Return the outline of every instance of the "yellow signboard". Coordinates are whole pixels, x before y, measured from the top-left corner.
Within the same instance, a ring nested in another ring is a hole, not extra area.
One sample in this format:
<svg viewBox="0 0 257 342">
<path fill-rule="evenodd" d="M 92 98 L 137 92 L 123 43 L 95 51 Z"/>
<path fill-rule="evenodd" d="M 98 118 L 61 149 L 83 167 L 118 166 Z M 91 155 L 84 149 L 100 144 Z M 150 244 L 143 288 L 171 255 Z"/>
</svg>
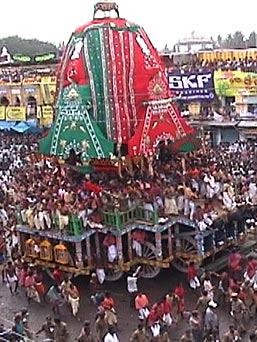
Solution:
<svg viewBox="0 0 257 342">
<path fill-rule="evenodd" d="M 56 84 L 50 83 L 41 83 L 40 86 L 43 102 L 46 104 L 53 104 L 55 99 L 56 88 Z"/>
<path fill-rule="evenodd" d="M 6 121 L 26 121 L 26 107 L 7 107 L 6 110 Z"/>
<path fill-rule="evenodd" d="M 53 121 L 53 117 L 51 116 L 47 116 L 45 117 L 41 117 L 40 120 L 40 125 L 43 126 L 48 126 L 52 125 Z"/>
<path fill-rule="evenodd" d="M 51 116 L 52 118 L 53 116 L 53 110 L 52 106 L 42 106 L 42 116 L 43 118 Z"/>
<path fill-rule="evenodd" d="M 57 80 L 56 81 L 56 76 L 45 76 L 41 77 L 40 83 L 47 84 L 56 84 Z"/>
<path fill-rule="evenodd" d="M 230 97 L 241 96 L 257 95 L 257 73 L 237 71 L 215 71 L 214 76 L 215 91 L 218 96 Z"/>
<path fill-rule="evenodd" d="M 6 107 L 4 106 L 0 106 L 0 120 L 5 120 L 6 112 Z"/>
<path fill-rule="evenodd" d="M 43 106 L 38 108 L 40 108 L 40 112 L 38 109 L 38 117 L 40 121 L 40 125 L 43 126 L 50 126 L 53 122 L 53 114 L 54 116 L 53 107 L 51 106 Z"/>
</svg>

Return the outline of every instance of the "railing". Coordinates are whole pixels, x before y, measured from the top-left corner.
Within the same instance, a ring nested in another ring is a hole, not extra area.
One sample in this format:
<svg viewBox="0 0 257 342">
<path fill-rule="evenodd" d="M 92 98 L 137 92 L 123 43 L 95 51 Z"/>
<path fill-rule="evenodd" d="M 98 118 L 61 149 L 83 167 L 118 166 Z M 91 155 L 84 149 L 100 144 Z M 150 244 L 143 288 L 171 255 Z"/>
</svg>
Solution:
<svg viewBox="0 0 257 342">
<path fill-rule="evenodd" d="M 125 226 L 131 223 L 138 221 L 142 221 L 146 223 L 154 225 L 158 223 L 158 215 L 156 211 L 149 210 L 142 207 L 137 206 L 125 211 L 121 211 L 115 210 L 112 212 L 102 211 L 103 225 L 113 227 L 120 229 Z M 65 216 L 66 219 L 64 223 L 62 219 L 64 216 L 50 215 L 48 212 L 48 216 L 51 222 L 51 229 L 59 231 L 64 232 L 69 235 L 74 235 L 76 236 L 81 234 L 85 228 L 84 227 L 82 219 L 75 215 Z M 27 220 L 24 217 L 23 209 L 20 207 L 16 207 L 16 217 L 18 225 L 24 225 L 28 226 L 29 224 Z M 48 229 L 44 223 L 46 231 Z M 32 226 L 35 226 L 34 222 Z"/>
<path fill-rule="evenodd" d="M 84 229 L 82 219 L 75 215 L 69 215 L 65 223 L 61 221 L 60 217 L 56 215 L 52 215 L 48 214 L 49 217 L 51 222 L 51 229 L 53 230 L 62 231 L 69 235 L 74 235 L 76 236 L 81 234 Z M 20 207 L 16 207 L 16 218 L 18 225 L 29 225 L 28 221 L 24 218 L 24 214 L 22 212 L 23 209 Z M 45 227 L 46 231 L 49 228 Z M 35 225 L 34 223 L 33 226 Z"/>
<path fill-rule="evenodd" d="M 128 224 L 138 221 L 143 221 L 149 224 L 154 224 L 154 225 L 158 223 L 158 215 L 156 211 L 152 211 L 138 206 L 125 211 L 104 212 L 102 213 L 103 217 L 103 221 L 104 225 L 109 226 L 115 227 L 118 229 Z"/>
</svg>

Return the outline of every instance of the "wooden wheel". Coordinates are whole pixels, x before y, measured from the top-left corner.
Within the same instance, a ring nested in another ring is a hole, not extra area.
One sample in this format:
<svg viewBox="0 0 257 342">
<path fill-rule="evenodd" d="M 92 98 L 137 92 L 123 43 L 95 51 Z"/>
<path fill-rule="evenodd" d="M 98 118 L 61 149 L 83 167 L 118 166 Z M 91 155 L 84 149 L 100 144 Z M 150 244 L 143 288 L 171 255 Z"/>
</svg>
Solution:
<svg viewBox="0 0 257 342">
<path fill-rule="evenodd" d="M 148 278 L 148 279 L 156 277 L 160 272 L 161 268 L 157 266 L 149 264 L 147 264 L 147 261 L 151 262 L 152 261 L 157 261 L 157 257 L 156 250 L 155 246 L 152 243 L 146 242 L 142 245 L 142 258 L 144 261 L 141 266 L 141 270 L 140 274 L 142 277 L 143 278 Z"/>
<path fill-rule="evenodd" d="M 112 282 L 114 281 L 118 281 L 122 276 L 123 275 L 123 271 L 119 269 L 115 269 L 107 268 L 109 269 L 105 269 L 105 280 L 108 281 Z"/>
<path fill-rule="evenodd" d="M 176 253 L 174 258 L 172 262 L 173 266 L 178 270 L 184 273 L 186 273 L 187 272 L 190 261 L 194 261 L 195 263 L 195 267 L 200 266 L 201 262 L 199 260 L 199 256 L 197 247 L 196 242 L 193 237 L 187 236 L 182 236 L 184 237 L 176 238 L 175 243 L 175 249 Z"/>
</svg>

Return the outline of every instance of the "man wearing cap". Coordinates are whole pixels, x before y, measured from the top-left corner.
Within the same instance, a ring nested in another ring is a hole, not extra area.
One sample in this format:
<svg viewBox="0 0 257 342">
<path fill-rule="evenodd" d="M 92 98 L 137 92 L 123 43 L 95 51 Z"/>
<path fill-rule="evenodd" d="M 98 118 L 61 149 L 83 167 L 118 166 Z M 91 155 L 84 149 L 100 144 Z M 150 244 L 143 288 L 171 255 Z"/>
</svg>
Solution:
<svg viewBox="0 0 257 342">
<path fill-rule="evenodd" d="M 145 342 L 149 341 L 149 337 L 146 330 L 144 323 L 139 323 L 138 326 L 138 328 L 134 330 L 131 336 L 130 341 L 131 342 Z"/>
<path fill-rule="evenodd" d="M 55 325 L 54 336 L 55 337 L 54 341 L 57 342 L 69 342 L 69 334 L 67 328 L 67 324 L 64 322 L 59 318 L 55 318 L 54 321 Z"/>
<path fill-rule="evenodd" d="M 235 328 L 233 325 L 230 325 L 229 327 L 229 331 L 224 334 L 224 342 L 240 342 L 241 340 L 239 333 Z"/>
<path fill-rule="evenodd" d="M 205 337 L 209 337 L 211 334 L 213 337 L 213 339 L 214 341 L 219 339 L 219 323 L 217 314 L 215 310 L 217 308 L 217 304 L 215 301 L 211 300 L 212 301 L 209 301 L 206 311 L 204 319 L 204 333 Z"/>
<path fill-rule="evenodd" d="M 45 339 L 50 339 L 54 340 L 54 336 L 55 324 L 53 321 L 51 316 L 47 316 L 45 321 L 42 326 L 41 329 L 36 332 L 36 335 L 38 335 L 42 332 L 46 333 L 45 334 Z"/>
<path fill-rule="evenodd" d="M 105 335 L 104 340 L 104 342 L 119 342 L 119 340 L 115 330 L 114 326 L 109 326 L 108 331 L 109 332 Z"/>
<path fill-rule="evenodd" d="M 90 323 L 87 319 L 84 323 L 84 325 L 81 330 L 80 334 L 77 339 L 78 342 L 94 342 L 96 341 L 91 332 L 90 325 Z"/>
<path fill-rule="evenodd" d="M 246 330 L 243 324 L 243 317 L 246 310 L 246 308 L 243 302 L 239 297 L 238 293 L 234 292 L 231 295 L 231 315 L 233 320 L 233 324 L 236 328 L 237 326 L 240 333 L 245 333 L 246 331 Z"/>
</svg>

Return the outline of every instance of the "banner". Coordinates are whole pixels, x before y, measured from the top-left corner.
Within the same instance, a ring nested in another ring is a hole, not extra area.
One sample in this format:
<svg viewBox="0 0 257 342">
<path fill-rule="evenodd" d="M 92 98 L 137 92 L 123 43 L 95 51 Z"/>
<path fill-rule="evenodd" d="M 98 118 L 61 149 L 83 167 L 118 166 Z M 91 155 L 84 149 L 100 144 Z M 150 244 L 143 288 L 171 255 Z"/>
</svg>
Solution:
<svg viewBox="0 0 257 342">
<path fill-rule="evenodd" d="M 12 55 L 12 60 L 15 62 L 19 62 L 24 63 L 33 62 L 38 63 L 56 61 L 57 59 L 57 53 L 55 52 L 51 52 L 45 54 L 33 56 L 24 55 L 20 54 L 16 54 Z"/>
<path fill-rule="evenodd" d="M 37 84 L 41 82 L 41 77 L 39 76 L 31 78 L 24 78 L 22 82 L 23 85 L 29 85 L 37 83 L 35 84 Z"/>
<path fill-rule="evenodd" d="M 42 76 L 40 82 L 42 84 L 52 84 L 56 85 L 57 80 L 56 76 Z"/>
<path fill-rule="evenodd" d="M 5 118 L 6 114 L 6 107 L 4 106 L 0 106 L 0 120 L 5 120 L 6 116 Z"/>
<path fill-rule="evenodd" d="M 52 61 L 57 59 L 57 54 L 55 53 L 46 53 L 48 54 L 39 55 L 34 57 L 34 61 L 37 62 L 41 62 Z"/>
<path fill-rule="evenodd" d="M 6 107 L 6 121 L 26 121 L 26 107 Z"/>
<path fill-rule="evenodd" d="M 13 61 L 20 62 L 32 62 L 32 57 L 30 56 L 20 54 L 16 54 L 12 56 Z"/>
<path fill-rule="evenodd" d="M 214 85 L 213 76 L 213 72 L 192 72 L 190 73 L 168 73 L 168 78 L 169 86 L 170 90 L 178 96 L 181 100 L 193 102 L 194 101 L 200 102 L 213 100 L 215 97 Z"/>
<path fill-rule="evenodd" d="M 218 96 L 229 97 L 244 96 L 253 95 L 257 95 L 257 73 L 237 71 L 215 71 L 214 75 L 215 91 Z"/>
<path fill-rule="evenodd" d="M 0 94 L 1 98 L 3 96 L 8 96 L 9 90 L 9 88 L 2 86 L 0 86 Z"/>
</svg>

